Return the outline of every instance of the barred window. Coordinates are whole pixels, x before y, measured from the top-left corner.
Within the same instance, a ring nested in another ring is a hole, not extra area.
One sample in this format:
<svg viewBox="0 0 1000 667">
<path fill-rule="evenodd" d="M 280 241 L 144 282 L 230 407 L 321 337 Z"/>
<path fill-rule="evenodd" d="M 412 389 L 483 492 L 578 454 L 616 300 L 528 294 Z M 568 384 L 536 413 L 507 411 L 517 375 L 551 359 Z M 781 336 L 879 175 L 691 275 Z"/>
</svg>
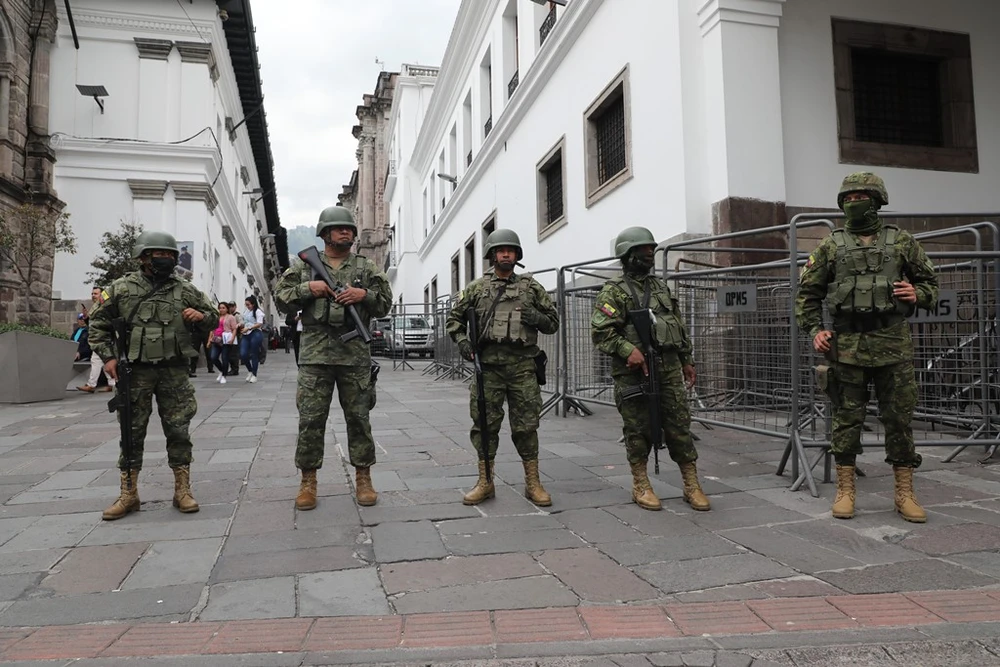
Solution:
<svg viewBox="0 0 1000 667">
<path fill-rule="evenodd" d="M 598 163 L 598 180 L 602 185 L 623 170 L 626 166 L 625 133 L 625 120 L 624 98 L 619 96 L 597 117 L 593 119 L 595 125 Z"/>
<path fill-rule="evenodd" d="M 904 55 L 876 49 L 852 49 L 852 72 L 854 84 L 854 102 L 856 137 L 861 141 L 920 146 L 943 146 L 943 135 L 941 104 L 941 60 Z"/>
<path fill-rule="evenodd" d="M 882 24 L 834 18 L 832 24 L 840 159 L 842 163 L 977 173 L 979 169 L 970 41 L 968 34 L 940 31 L 895 24 Z"/>
<path fill-rule="evenodd" d="M 587 131 L 585 139 L 587 190 L 587 207 L 595 203 L 631 178 L 631 154 L 629 69 L 627 65 L 592 103 L 585 113 Z"/>
<path fill-rule="evenodd" d="M 556 143 L 537 164 L 537 208 L 539 241 L 552 233 L 566 222 L 565 209 L 565 173 L 563 169 L 565 145 L 565 136 Z"/>
</svg>

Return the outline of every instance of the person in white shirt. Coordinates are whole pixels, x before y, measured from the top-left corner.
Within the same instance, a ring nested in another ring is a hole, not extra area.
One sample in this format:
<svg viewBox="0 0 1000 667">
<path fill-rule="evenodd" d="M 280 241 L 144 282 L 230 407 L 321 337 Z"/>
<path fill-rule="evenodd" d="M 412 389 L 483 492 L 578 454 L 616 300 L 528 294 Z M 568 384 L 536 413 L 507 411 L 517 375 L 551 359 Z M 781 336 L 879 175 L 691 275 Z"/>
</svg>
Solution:
<svg viewBox="0 0 1000 667">
<path fill-rule="evenodd" d="M 263 327 L 265 320 L 264 312 L 260 309 L 255 295 L 249 295 L 245 302 L 246 309 L 242 315 L 242 337 L 240 341 L 240 356 L 241 360 L 248 370 L 246 381 L 252 383 L 256 383 L 259 364 L 259 358 L 263 335 Z"/>
</svg>

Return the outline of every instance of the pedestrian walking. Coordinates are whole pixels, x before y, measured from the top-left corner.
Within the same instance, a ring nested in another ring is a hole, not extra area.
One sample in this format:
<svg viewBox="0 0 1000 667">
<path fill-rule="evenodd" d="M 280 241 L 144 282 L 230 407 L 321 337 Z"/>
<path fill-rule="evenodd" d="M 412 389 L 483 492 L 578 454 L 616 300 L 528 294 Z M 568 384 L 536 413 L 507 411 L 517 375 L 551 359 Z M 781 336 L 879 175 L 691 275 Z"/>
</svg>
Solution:
<svg viewBox="0 0 1000 667">
<path fill-rule="evenodd" d="M 240 357 L 248 372 L 246 382 L 256 383 L 264 334 L 263 329 L 265 320 L 263 311 L 259 307 L 256 296 L 250 294 L 245 301 L 245 310 L 242 315 L 242 335 L 240 341 Z"/>
<path fill-rule="evenodd" d="M 694 385 L 696 376 L 691 344 L 677 301 L 673 298 L 666 281 L 650 273 L 654 265 L 654 254 L 657 243 L 651 231 L 642 227 L 630 227 L 619 233 L 615 243 L 615 255 L 622 262 L 623 274 L 606 282 L 597 296 L 591 322 L 591 337 L 597 349 L 610 356 L 616 406 L 622 417 L 625 447 L 633 478 L 632 500 L 643 509 L 660 510 L 663 506 L 651 486 L 647 473 L 648 460 L 655 440 L 648 400 L 650 395 L 659 395 L 658 409 L 663 431 L 662 440 L 672 460 L 679 466 L 683 482 L 683 499 L 695 510 L 710 511 L 710 502 L 701 489 L 696 464 L 698 456 L 691 433 L 686 390 Z M 655 353 L 655 359 L 648 359 L 642 348 L 641 339 L 650 336 Z M 650 363 L 657 382 L 649 391 Z M 652 330 L 640 332 L 637 326 L 651 326 Z"/>
<path fill-rule="evenodd" d="M 302 332 L 296 401 L 299 414 L 299 426 L 295 462 L 302 475 L 300 489 L 295 501 L 296 509 L 311 511 L 317 504 L 317 471 L 323 464 L 326 426 L 335 386 L 345 418 L 350 462 L 356 471 L 356 499 L 359 505 L 370 506 L 378 501 L 371 481 L 370 468 L 377 462 L 369 415 L 376 399 L 369 346 L 358 336 L 345 342 L 341 337 L 356 328 L 345 307 L 354 306 L 362 323 L 386 315 L 393 300 L 387 277 L 373 262 L 350 251 L 357 236 L 357 227 L 350 212 L 338 205 L 321 211 L 315 234 L 325 242 L 320 258 L 333 281 L 345 287 L 336 294 L 299 258 L 284 272 L 275 289 L 275 300 L 283 312 L 301 311 Z"/>
<path fill-rule="evenodd" d="M 90 341 L 93 351 L 101 357 L 110 380 L 117 380 L 118 363 L 112 323 L 117 317 L 125 320 L 126 355 L 131 364 L 130 389 L 134 459 L 129 466 L 123 451 L 117 464 L 121 471 L 121 489 L 119 498 L 103 512 L 103 520 L 114 520 L 140 508 L 137 482 L 142 465 L 145 437 L 155 395 L 166 442 L 168 463 L 174 474 L 175 484 L 173 503 L 182 513 L 198 512 L 199 507 L 190 490 L 190 467 L 193 447 L 189 433 L 189 425 L 197 410 L 194 389 L 186 374 L 188 361 L 195 352 L 190 343 L 193 330 L 201 340 L 217 325 L 218 316 L 205 295 L 189 282 L 174 275 L 178 254 L 176 242 L 172 235 L 157 231 L 145 231 L 138 238 L 132 255 L 141 262 L 141 269 L 115 281 L 108 287 L 104 302 L 90 316 Z"/>
<path fill-rule="evenodd" d="M 471 441 L 479 456 L 479 476 L 476 486 L 462 497 L 465 505 L 475 505 L 495 495 L 493 479 L 487 475 L 487 460 L 492 462 L 496 455 L 504 413 L 502 404 L 507 401 L 513 443 L 522 460 L 525 483 L 525 497 L 538 506 L 550 506 L 552 501 L 540 480 L 538 462 L 539 444 L 537 432 L 542 404 L 536 363 L 539 359 L 538 334 L 555 334 L 559 327 L 558 314 L 544 287 L 528 273 L 517 274 L 513 271 L 524 255 L 517 233 L 508 229 L 497 229 L 488 236 L 484 248 L 484 255 L 492 262 L 492 268 L 486 275 L 467 284 L 447 319 L 445 328 L 465 359 L 472 361 L 475 353 L 479 355 L 485 392 L 487 433 L 481 433 L 476 381 L 470 385 Z M 470 339 L 467 318 L 468 308 L 474 308 L 478 325 L 478 340 Z"/>
<path fill-rule="evenodd" d="M 925 523 L 927 514 L 917 501 L 913 486 L 913 470 L 921 464 L 921 456 L 915 451 L 911 422 L 917 399 L 913 344 L 907 318 L 917 307 L 932 308 L 938 299 L 938 282 L 933 265 L 919 243 L 909 232 L 883 222 L 877 212 L 889 202 L 886 187 L 881 177 L 867 171 L 849 174 L 843 181 L 836 201 L 846 217 L 846 224 L 826 237 L 808 259 L 800 277 L 795 314 L 800 328 L 812 337 L 814 350 L 829 357 L 831 382 L 826 383 L 833 408 L 831 450 L 837 465 L 837 490 L 831 513 L 837 518 L 848 519 L 854 516 L 856 457 L 862 453 L 861 438 L 872 383 L 879 406 L 879 418 L 885 429 L 886 462 L 893 466 L 895 481 L 895 508 L 905 521 Z M 823 323 L 824 300 L 833 326 Z"/>
<path fill-rule="evenodd" d="M 91 365 L 91 369 L 87 382 L 83 385 L 77 387 L 77 390 L 89 393 L 94 393 L 95 391 L 106 392 L 112 391 L 114 386 L 114 381 L 109 377 L 107 378 L 108 384 L 102 387 L 99 386 L 101 375 L 106 375 L 103 371 L 103 361 L 98 354 L 91 354 L 89 358 Z M 89 312 L 93 312 L 104 300 L 104 290 L 99 286 L 94 286 L 91 291 L 92 303 Z M 89 313 L 85 308 L 83 314 L 85 324 L 88 323 Z M 89 330 L 87 333 L 89 338 Z"/>
</svg>

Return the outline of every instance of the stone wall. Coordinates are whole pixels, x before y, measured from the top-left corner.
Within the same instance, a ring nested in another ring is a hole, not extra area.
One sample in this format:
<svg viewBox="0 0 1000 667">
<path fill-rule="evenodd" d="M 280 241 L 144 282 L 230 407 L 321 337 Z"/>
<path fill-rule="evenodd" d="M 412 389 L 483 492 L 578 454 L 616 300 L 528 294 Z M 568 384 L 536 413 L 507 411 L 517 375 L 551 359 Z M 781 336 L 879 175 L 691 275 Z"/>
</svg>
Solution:
<svg viewBox="0 0 1000 667">
<path fill-rule="evenodd" d="M 0 121 L 0 215 L 30 200 L 51 215 L 62 211 L 64 204 L 57 197 L 53 187 L 54 153 L 48 144 L 49 78 L 50 51 L 56 33 L 57 21 L 55 0 L 0 0 L 4 20 L 0 22 L 0 91 L 9 90 L 7 108 L 0 108 L 0 114 L 6 115 L 6 127 Z M 18 319 L 40 324 L 49 324 L 53 256 L 49 254 L 39 262 L 30 286 L 25 288 L 17 271 L 6 262 L 0 264 L 0 321 L 12 321 Z M 0 93 L 0 105 L 5 97 Z"/>
</svg>

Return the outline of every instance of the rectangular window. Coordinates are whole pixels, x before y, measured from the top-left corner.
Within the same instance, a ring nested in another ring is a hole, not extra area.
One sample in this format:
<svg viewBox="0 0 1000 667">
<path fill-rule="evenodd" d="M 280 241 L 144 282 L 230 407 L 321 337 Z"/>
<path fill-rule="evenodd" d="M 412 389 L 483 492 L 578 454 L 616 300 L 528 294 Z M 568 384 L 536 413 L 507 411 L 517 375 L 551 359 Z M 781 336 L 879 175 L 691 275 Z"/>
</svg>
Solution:
<svg viewBox="0 0 1000 667">
<path fill-rule="evenodd" d="M 482 241 L 484 248 L 486 240 L 491 233 L 496 230 L 496 212 L 494 211 L 482 225 Z M 482 257 L 483 257 L 483 271 L 484 273 L 488 271 L 490 267 L 490 261 L 484 250 Z"/>
<path fill-rule="evenodd" d="M 430 311 L 431 298 L 430 300 L 430 286 L 426 285 L 423 291 L 423 295 L 425 307 L 425 313 Z"/>
<path fill-rule="evenodd" d="M 432 306 L 437 303 L 438 293 L 438 283 L 437 276 L 434 276 L 431 281 L 430 285 L 431 289 L 431 294 L 430 292 Z"/>
<path fill-rule="evenodd" d="M 586 132 L 585 140 L 587 192 L 587 206 L 592 205 L 630 179 L 632 175 L 631 164 L 630 100 L 629 89 L 629 69 L 627 65 L 593 102 L 585 113 Z"/>
<path fill-rule="evenodd" d="M 973 91 L 970 42 L 968 35 L 906 26 L 833 19 L 834 70 L 836 85 L 840 161 L 844 163 L 977 173 L 979 169 Z"/>
<path fill-rule="evenodd" d="M 475 243 L 476 235 L 474 234 L 466 240 L 464 251 L 465 275 L 465 284 L 467 285 L 476 278 L 475 274 L 476 260 Z"/>
<path fill-rule="evenodd" d="M 460 258 L 459 260 L 460 253 L 456 252 L 452 257 L 450 262 L 451 266 L 451 295 L 457 295 L 460 290 Z"/>
<path fill-rule="evenodd" d="M 537 201 L 538 229 L 539 241 L 544 238 L 566 223 L 565 208 L 565 172 L 564 168 L 565 136 L 539 161 L 537 168 Z"/>
</svg>

